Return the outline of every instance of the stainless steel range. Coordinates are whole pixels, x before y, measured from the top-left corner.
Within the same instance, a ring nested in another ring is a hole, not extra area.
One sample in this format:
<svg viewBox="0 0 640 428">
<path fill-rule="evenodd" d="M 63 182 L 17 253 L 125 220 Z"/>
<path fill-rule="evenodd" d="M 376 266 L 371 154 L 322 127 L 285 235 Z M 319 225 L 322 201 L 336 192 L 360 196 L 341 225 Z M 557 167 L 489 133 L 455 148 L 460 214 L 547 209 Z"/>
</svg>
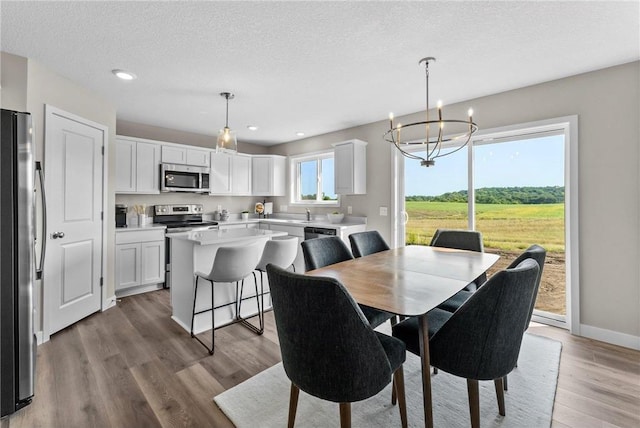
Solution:
<svg viewBox="0 0 640 428">
<path fill-rule="evenodd" d="M 174 204 L 172 205 L 156 205 L 154 208 L 154 223 L 158 224 L 162 224 L 167 227 L 165 237 L 173 233 L 177 233 L 201 230 L 218 229 L 217 221 L 203 220 L 203 208 L 202 204 Z M 170 264 L 171 256 L 171 239 L 166 238 L 165 252 L 166 256 L 165 264 L 166 268 L 165 281 L 165 288 L 171 287 L 171 268 Z"/>
</svg>

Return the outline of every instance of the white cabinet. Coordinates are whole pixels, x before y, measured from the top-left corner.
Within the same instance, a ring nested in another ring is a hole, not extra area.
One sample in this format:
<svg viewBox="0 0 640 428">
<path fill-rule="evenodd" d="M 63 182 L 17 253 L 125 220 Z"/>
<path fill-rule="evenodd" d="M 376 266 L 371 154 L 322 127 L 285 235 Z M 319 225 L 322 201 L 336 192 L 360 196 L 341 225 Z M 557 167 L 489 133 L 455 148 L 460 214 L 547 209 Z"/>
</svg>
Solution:
<svg viewBox="0 0 640 428">
<path fill-rule="evenodd" d="M 366 194 L 366 142 L 356 139 L 333 144 L 335 152 L 334 157 L 334 168 L 335 192 L 342 195 L 361 194 Z"/>
<path fill-rule="evenodd" d="M 286 158 L 282 156 L 272 155 L 254 155 L 252 158 L 252 194 L 258 196 L 286 196 L 285 180 Z"/>
<path fill-rule="evenodd" d="M 240 154 L 232 155 L 232 177 L 231 181 L 232 187 L 232 195 L 251 195 L 252 178 L 252 158 L 250 155 Z"/>
<path fill-rule="evenodd" d="M 252 156 L 244 154 L 211 153 L 211 166 L 210 185 L 211 189 L 210 194 L 215 195 L 231 195 L 236 196 L 251 195 Z"/>
<path fill-rule="evenodd" d="M 232 160 L 232 155 L 227 153 L 219 153 L 211 152 L 211 158 L 210 189 L 210 194 L 217 195 L 230 195 L 232 191 L 231 182 Z"/>
<path fill-rule="evenodd" d="M 210 167 L 210 151 L 208 150 L 185 147 L 181 147 L 174 145 L 164 144 L 166 145 L 162 145 L 162 162 L 164 163 L 183 164 L 206 167 Z"/>
<path fill-rule="evenodd" d="M 118 296 L 128 295 L 160 288 L 165 279 L 165 246 L 164 229 L 154 229 L 152 230 L 140 230 L 116 232 L 116 264 L 115 268 L 116 282 L 116 292 Z M 155 285 L 149 289 L 148 285 Z"/>
<path fill-rule="evenodd" d="M 117 137 L 116 142 L 116 157 L 115 161 L 116 177 L 116 193 L 128 193 L 159 194 L 159 169 L 161 148 L 159 144 L 143 141 L 139 141 L 126 137 Z"/>
</svg>

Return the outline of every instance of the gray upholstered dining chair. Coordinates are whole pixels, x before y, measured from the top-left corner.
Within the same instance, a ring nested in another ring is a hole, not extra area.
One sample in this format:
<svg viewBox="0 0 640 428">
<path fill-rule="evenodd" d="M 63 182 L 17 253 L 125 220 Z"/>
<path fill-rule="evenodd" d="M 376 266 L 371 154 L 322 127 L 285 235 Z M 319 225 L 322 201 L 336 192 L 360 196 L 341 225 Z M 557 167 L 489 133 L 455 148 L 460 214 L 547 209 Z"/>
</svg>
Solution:
<svg viewBox="0 0 640 428">
<path fill-rule="evenodd" d="M 535 304 L 535 298 L 537 294 L 544 266 L 546 255 L 546 250 L 542 247 L 534 243 L 515 259 L 510 264 L 506 269 L 510 269 L 516 266 L 522 261 L 528 258 L 532 258 L 538 262 L 540 268 L 539 275 L 536 282 L 536 287 L 533 300 L 531 305 L 529 319 L 526 326 L 528 326 Z M 437 307 L 450 312 L 455 312 L 473 293 L 474 291 L 462 290 Z"/>
<path fill-rule="evenodd" d="M 341 238 L 334 236 L 326 238 L 318 238 L 306 240 L 301 243 L 306 269 L 307 271 L 316 269 L 344 261 L 353 259 L 353 255 Z M 396 317 L 393 314 L 363 305 L 359 305 L 362 311 L 373 328 L 377 327 L 386 321 Z"/>
<path fill-rule="evenodd" d="M 295 267 L 293 264 L 297 255 L 298 247 L 298 238 L 295 236 L 286 236 L 273 238 L 265 243 L 261 258 L 256 266 L 254 270 L 254 280 L 257 284 L 256 271 L 260 274 L 260 296 L 258 316 L 259 325 L 257 327 L 250 323 L 242 317 L 241 304 L 243 299 L 239 299 L 237 311 L 237 319 L 245 321 L 248 328 L 259 334 L 264 333 L 264 273 L 266 273 L 266 265 L 273 264 L 284 269 L 291 267 L 295 272 Z M 240 294 L 242 296 L 242 287 Z"/>
<path fill-rule="evenodd" d="M 357 258 L 382 251 L 389 250 L 390 248 L 377 230 L 372 230 L 368 231 L 360 232 L 350 234 L 349 239 L 353 256 Z"/>
<path fill-rule="evenodd" d="M 206 348 L 212 356 L 214 352 L 215 342 L 214 312 L 216 308 L 214 296 L 215 282 L 236 283 L 236 317 L 239 317 L 238 301 L 243 297 L 239 292 L 239 284 L 244 285 L 244 278 L 252 274 L 261 256 L 265 242 L 256 242 L 248 245 L 229 247 L 220 247 L 216 252 L 211 270 L 207 272 L 197 271 L 194 274 L 194 292 L 190 334 L 194 338 Z M 194 334 L 194 326 L 195 316 L 211 311 L 212 338 L 211 349 L 199 338 Z M 196 307 L 198 292 L 199 279 L 203 279 L 211 283 L 211 307 L 196 311 Z M 262 317 L 258 290 L 256 281 L 255 287 L 259 316 Z"/>
<path fill-rule="evenodd" d="M 267 269 L 273 304 L 273 308 L 284 370 L 291 382 L 288 427 L 294 427 L 299 390 L 324 400 L 339 403 L 341 427 L 349 427 L 351 420 L 350 403 L 366 399 L 377 394 L 390 382 L 393 374 L 393 385 L 398 398 L 402 426 L 407 427 L 406 406 L 404 388 L 403 364 L 406 358 L 405 344 L 401 341 L 373 330 L 353 298 L 339 281 L 333 278 L 308 276 L 289 272 L 270 264 Z"/>
<path fill-rule="evenodd" d="M 478 380 L 494 380 L 500 415 L 505 416 L 503 379 L 516 365 L 525 326 L 528 320 L 531 301 L 539 272 L 538 263 L 532 259 L 526 259 L 514 268 L 501 271 L 495 274 L 464 303 L 456 312 L 452 313 L 436 308 L 428 313 L 429 342 L 430 364 L 446 372 L 467 379 L 471 424 L 474 428 L 480 426 L 479 400 Z M 392 327 L 393 336 L 404 341 L 409 351 L 415 354 L 420 355 L 418 319 L 412 317 Z"/>
<path fill-rule="evenodd" d="M 484 252 L 483 240 L 481 232 L 477 231 L 457 229 L 437 229 L 429 245 L 435 247 L 442 247 L 479 252 Z M 486 274 L 482 274 L 471 283 L 465 287 L 465 290 L 474 291 L 486 281 Z"/>
</svg>

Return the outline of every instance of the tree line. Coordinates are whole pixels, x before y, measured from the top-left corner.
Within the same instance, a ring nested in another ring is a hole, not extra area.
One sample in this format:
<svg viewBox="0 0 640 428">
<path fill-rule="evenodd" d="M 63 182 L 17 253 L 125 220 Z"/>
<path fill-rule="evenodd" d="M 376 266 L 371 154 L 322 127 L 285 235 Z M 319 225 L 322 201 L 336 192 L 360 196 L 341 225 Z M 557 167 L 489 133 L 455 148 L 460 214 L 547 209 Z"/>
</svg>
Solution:
<svg viewBox="0 0 640 428">
<path fill-rule="evenodd" d="M 564 203 L 565 191 L 564 186 L 548 186 L 546 187 L 491 187 L 476 189 L 475 194 L 476 203 L 483 204 L 543 204 Z M 413 195 L 405 197 L 405 201 L 453 202 L 468 202 L 468 192 L 464 190 L 453 192 L 449 192 L 436 196 Z"/>
</svg>

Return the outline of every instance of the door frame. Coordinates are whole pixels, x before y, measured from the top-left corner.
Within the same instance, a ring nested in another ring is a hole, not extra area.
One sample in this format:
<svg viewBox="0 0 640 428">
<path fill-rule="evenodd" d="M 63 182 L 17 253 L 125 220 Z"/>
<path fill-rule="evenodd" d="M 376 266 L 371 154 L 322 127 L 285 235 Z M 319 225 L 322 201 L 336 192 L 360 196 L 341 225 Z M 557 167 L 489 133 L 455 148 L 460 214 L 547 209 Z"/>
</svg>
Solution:
<svg viewBox="0 0 640 428">
<path fill-rule="evenodd" d="M 477 132 L 469 143 L 468 150 L 469 168 L 468 170 L 470 193 L 473 189 L 473 150 L 469 150 L 472 146 L 472 142 L 507 134 L 520 134 L 524 136 L 533 132 L 542 132 L 563 129 L 565 136 L 565 250 L 568 268 L 566 272 L 566 291 L 567 313 L 564 323 L 534 315 L 533 320 L 543 321 L 548 324 L 568 329 L 572 334 L 580 335 L 579 239 L 579 215 L 578 192 L 579 187 L 578 166 L 578 115 L 572 115 L 488 129 Z M 391 146 L 392 156 L 392 193 L 391 198 L 394 209 L 392 223 L 392 247 L 404 246 L 405 232 L 404 224 L 405 220 L 404 185 L 404 160 L 398 150 Z M 475 222 L 474 213 L 470 207 L 469 216 L 469 227 L 473 228 Z M 473 192 L 468 195 L 473 198 Z"/>
<path fill-rule="evenodd" d="M 102 211 L 101 239 L 100 248 L 102 253 L 101 257 L 100 276 L 101 277 L 100 310 L 104 312 L 108 303 L 105 276 L 105 270 L 107 266 L 107 258 L 108 252 L 106 247 L 107 237 L 107 229 L 105 219 L 105 208 L 108 203 L 108 195 L 106 191 L 106 183 L 108 183 L 108 166 L 107 161 L 109 128 L 105 125 L 90 120 L 66 111 L 51 105 L 45 103 L 45 115 L 43 137 L 45 183 L 45 190 L 47 186 L 46 171 L 47 166 L 46 159 L 47 147 L 48 143 L 47 136 L 47 125 L 53 116 L 58 116 L 96 129 L 102 133 L 102 200 L 101 213 Z M 50 338 L 50 332 L 49 313 L 47 303 L 52 297 L 48 287 L 43 282 L 42 287 L 42 329 L 42 343 L 47 342 Z M 44 235 L 42 239 L 48 239 Z"/>
</svg>

